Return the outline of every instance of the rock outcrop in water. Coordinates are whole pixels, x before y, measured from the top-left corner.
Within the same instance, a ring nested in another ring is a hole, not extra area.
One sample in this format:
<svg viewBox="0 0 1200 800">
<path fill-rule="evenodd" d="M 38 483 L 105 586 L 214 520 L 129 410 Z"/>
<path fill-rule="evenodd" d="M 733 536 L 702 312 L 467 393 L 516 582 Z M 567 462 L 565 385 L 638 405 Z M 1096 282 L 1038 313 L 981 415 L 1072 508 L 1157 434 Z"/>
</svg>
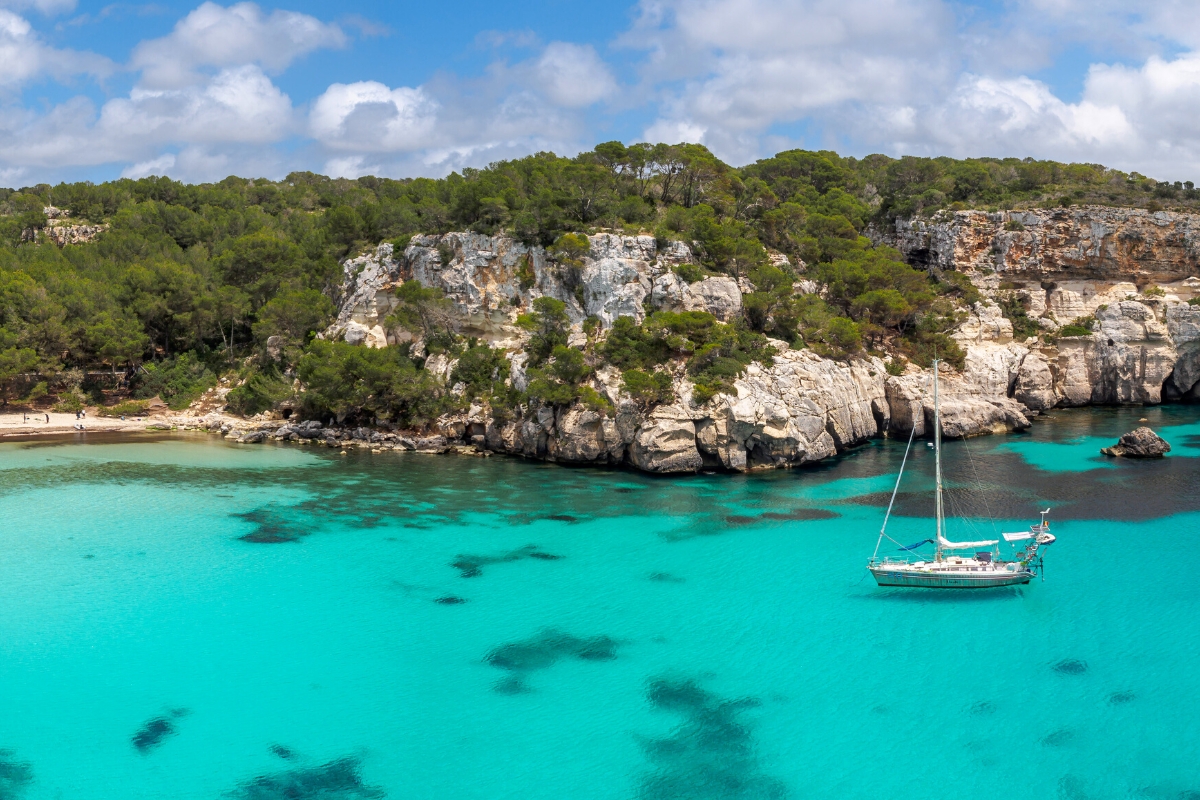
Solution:
<svg viewBox="0 0 1200 800">
<path fill-rule="evenodd" d="M 1143 426 L 1121 436 L 1117 444 L 1101 449 L 1101 454 L 1117 457 L 1140 458 L 1161 458 L 1171 449 L 1170 445 L 1151 429 Z"/>
<path fill-rule="evenodd" d="M 923 221 L 900 221 L 885 238 L 914 262 L 966 273 L 984 294 L 954 334 L 966 354 L 964 369 L 943 373 L 941 387 L 943 435 L 954 438 L 1028 428 L 1031 416 L 1051 408 L 1092 404 L 1145 404 L 1177 399 L 1200 399 L 1200 309 L 1183 302 L 1199 290 L 1200 218 L 1189 215 L 1091 208 L 1002 213 L 958 212 Z M 440 444 L 424 438 L 366 432 L 361 440 L 373 446 L 442 452 L 465 443 L 479 449 L 567 463 L 627 464 L 649 472 L 667 473 L 788 467 L 821 460 L 880 434 L 927 436 L 932 422 L 931 375 L 912 366 L 897 376 L 876 356 L 837 362 L 777 341 L 773 365 L 751 364 L 734 383 L 734 391 L 697 404 L 681 367 L 674 368 L 675 402 L 644 410 L 622 393 L 619 371 L 602 366 L 589 383 L 612 406 L 609 412 L 579 404 L 566 407 L 522 406 L 515 415 L 497 416 L 480 404 L 439 420 Z M 377 347 L 404 341 L 410 334 L 387 327 L 397 285 L 412 278 L 443 291 L 452 304 L 455 330 L 509 352 L 512 385 L 524 390 L 527 334 L 515 321 L 540 296 L 561 300 L 572 327 L 571 345 L 583 346 L 582 322 L 591 316 L 605 331 L 622 315 L 641 321 L 650 310 L 703 310 L 724 321 L 739 317 L 745 285 L 723 276 L 688 283 L 676 268 L 692 259 L 687 246 L 676 241 L 662 250 L 652 236 L 592 235 L 589 252 L 579 265 L 558 264 L 544 249 L 501 236 L 455 233 L 414 237 L 401 255 L 388 244 L 345 264 L 346 281 L 337 320 L 324 335 Z M 1014 338 L 1014 326 L 993 299 L 1017 295 L 1047 336 Z M 454 361 L 441 355 L 429 358 L 425 367 L 448 380 Z M 1149 281 L 1175 281 L 1155 289 Z M 804 292 L 821 289 L 805 281 Z"/>
</svg>

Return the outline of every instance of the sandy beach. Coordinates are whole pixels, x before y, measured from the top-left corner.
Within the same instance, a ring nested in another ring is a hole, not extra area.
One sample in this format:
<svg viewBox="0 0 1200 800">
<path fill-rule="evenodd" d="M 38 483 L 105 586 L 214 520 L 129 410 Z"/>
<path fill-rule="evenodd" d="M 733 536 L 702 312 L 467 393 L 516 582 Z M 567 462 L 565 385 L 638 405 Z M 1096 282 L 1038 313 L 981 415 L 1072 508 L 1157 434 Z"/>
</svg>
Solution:
<svg viewBox="0 0 1200 800">
<path fill-rule="evenodd" d="M 85 419 L 77 419 L 74 413 L 61 413 L 49 412 L 0 414 L 0 437 L 58 434 L 79 432 L 76 426 L 82 424 L 86 432 L 141 431 L 152 425 L 172 424 L 165 416 L 151 416 L 129 417 L 124 420 L 119 418 L 92 416 L 91 410 Z"/>
<path fill-rule="evenodd" d="M 184 412 L 163 411 L 134 417 L 130 416 L 123 420 L 118 417 L 94 416 L 94 409 L 88 409 L 86 418 L 77 419 L 74 413 L 41 412 L 33 413 L 12 413 L 0 414 L 0 439 L 85 432 L 136 432 L 158 427 L 181 427 L 192 428 L 202 425 L 200 415 Z M 247 420 L 212 412 L 203 416 L 206 421 L 218 418 L 240 428 L 247 426 Z M 84 425 L 81 432 L 77 425 Z"/>
</svg>

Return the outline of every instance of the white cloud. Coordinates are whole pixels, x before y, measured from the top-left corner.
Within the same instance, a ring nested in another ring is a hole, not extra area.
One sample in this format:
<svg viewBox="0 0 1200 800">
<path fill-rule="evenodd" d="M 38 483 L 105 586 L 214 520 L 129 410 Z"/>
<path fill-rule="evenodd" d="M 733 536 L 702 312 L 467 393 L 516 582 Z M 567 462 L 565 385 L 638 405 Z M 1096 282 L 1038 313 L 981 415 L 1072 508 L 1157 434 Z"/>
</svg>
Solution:
<svg viewBox="0 0 1200 800">
<path fill-rule="evenodd" d="M 176 24 L 171 34 L 161 38 L 142 42 L 134 50 L 130 67 L 142 71 L 142 84 L 160 88 L 175 88 L 200 81 L 199 70 L 204 67 L 221 68 L 251 64 L 256 64 L 271 72 L 282 71 L 298 58 L 319 48 L 343 46 L 348 39 L 337 25 L 324 23 L 310 15 L 280 10 L 265 14 L 255 3 L 245 2 L 225 7 L 206 1 Z"/>
<path fill-rule="evenodd" d="M 94 54 L 52 48 L 43 43 L 27 20 L 11 11 L 0 8 L 0 87 L 13 88 L 47 73 L 61 80 L 79 74 L 107 75 L 113 71 L 113 65 L 108 59 Z"/>
<path fill-rule="evenodd" d="M 290 101 L 255 65 L 222 71 L 205 85 L 176 90 L 151 90 L 135 88 L 128 97 L 110 100 L 98 112 L 87 98 L 75 97 L 40 115 L 28 110 L 10 109 L 0 116 L 0 148 L 6 161 L 42 167 L 148 161 L 160 157 L 163 147 L 174 145 L 194 148 L 220 146 L 235 150 L 246 145 L 269 145 L 292 133 L 292 110 Z M 202 156 L 205 151 L 184 149 L 173 166 L 205 164 L 210 170 L 219 153 Z"/>
<path fill-rule="evenodd" d="M 551 101 L 561 106 L 569 108 L 589 106 L 612 95 L 617 90 L 617 84 L 606 64 L 602 61 L 591 46 L 584 46 L 563 42 L 551 42 L 533 67 L 541 89 Z"/>
<path fill-rule="evenodd" d="M 102 110 L 98 127 L 114 134 L 121 132 L 130 139 L 139 140 L 200 142 L 274 142 L 285 136 L 291 128 L 291 102 L 256 65 L 223 70 L 203 86 L 172 90 L 135 88 L 129 98 L 109 101 Z"/>
<path fill-rule="evenodd" d="M 121 172 L 121 178 L 138 179 L 153 175 L 165 175 L 176 165 L 176 156 L 170 152 L 159 157 L 131 165 Z"/>
<path fill-rule="evenodd" d="M 0 7 L 23 10 L 28 9 L 33 9 L 45 15 L 52 15 L 72 11 L 76 6 L 76 0 L 0 0 Z"/>
<path fill-rule="evenodd" d="M 622 43 L 649 51 L 643 79 L 654 88 L 683 79 L 682 88 L 666 91 L 660 99 L 660 116 L 645 133 L 703 131 L 703 141 L 728 158 L 741 162 L 758 155 L 758 135 L 776 123 L 792 121 L 848 104 L 902 102 L 916 94 L 943 91 L 953 85 L 957 67 L 947 42 L 956 40 L 955 19 L 938 0 L 645 0 L 638 21 Z"/>
<path fill-rule="evenodd" d="M 1026 156 L 1097 162 L 1163 176 L 1200 173 L 1200 52 L 1191 49 L 1171 59 L 1155 53 L 1165 40 L 1200 49 L 1200 22 L 1191 3 L 1174 0 L 1136 9 L 1114 0 L 1017 0 L 997 17 L 979 22 L 961 7 L 942 0 L 643 0 L 638 19 L 620 43 L 646 52 L 642 91 L 657 98 L 657 117 L 644 130 L 646 140 L 701 141 L 725 159 L 741 164 L 767 154 L 764 147 L 781 145 L 780 126 L 803 124 L 810 136 L 792 146 L 828 146 L 860 153 Z M 1087 72 L 1081 97 L 1071 102 L 1031 75 L 1051 65 L 1065 46 L 1104 46 L 1129 62 L 1094 63 Z"/>
<path fill-rule="evenodd" d="M 310 127 L 313 137 L 326 146 L 334 149 L 376 152 L 412 150 L 427 145 L 436 120 L 437 105 L 419 88 L 400 87 L 395 90 L 373 80 L 349 84 L 333 83 L 313 104 L 310 114 Z"/>
</svg>

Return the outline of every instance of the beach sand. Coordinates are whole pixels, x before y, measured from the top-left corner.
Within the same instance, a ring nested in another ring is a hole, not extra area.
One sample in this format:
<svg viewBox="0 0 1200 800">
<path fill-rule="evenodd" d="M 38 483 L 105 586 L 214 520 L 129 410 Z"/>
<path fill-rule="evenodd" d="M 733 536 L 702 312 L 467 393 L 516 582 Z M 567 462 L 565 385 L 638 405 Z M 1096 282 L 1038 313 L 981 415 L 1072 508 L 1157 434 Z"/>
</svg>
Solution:
<svg viewBox="0 0 1200 800">
<path fill-rule="evenodd" d="M 91 409 L 85 419 L 77 419 L 74 413 L 62 413 L 48 412 L 0 414 L 0 437 L 71 433 L 78 432 L 75 426 L 82 423 L 85 431 L 91 432 L 112 431 L 132 431 L 145 430 L 149 425 L 164 424 L 164 418 L 153 416 L 128 417 L 124 420 L 117 418 L 93 416 Z"/>
<path fill-rule="evenodd" d="M 142 431 L 155 427 L 194 427 L 201 423 L 198 415 L 186 412 L 172 412 L 165 410 L 139 416 L 128 416 L 123 420 L 119 418 L 96 416 L 94 409 L 88 408 L 86 418 L 77 419 L 74 413 L 38 412 L 0 414 L 0 439 L 6 438 L 64 434 L 81 432 L 74 426 L 80 424 L 84 425 L 83 432 L 133 432 Z M 246 421 L 229 415 L 226 420 L 239 427 L 246 427 Z M 217 418 L 226 419 L 226 415 L 210 413 L 204 416 L 206 420 Z"/>
</svg>

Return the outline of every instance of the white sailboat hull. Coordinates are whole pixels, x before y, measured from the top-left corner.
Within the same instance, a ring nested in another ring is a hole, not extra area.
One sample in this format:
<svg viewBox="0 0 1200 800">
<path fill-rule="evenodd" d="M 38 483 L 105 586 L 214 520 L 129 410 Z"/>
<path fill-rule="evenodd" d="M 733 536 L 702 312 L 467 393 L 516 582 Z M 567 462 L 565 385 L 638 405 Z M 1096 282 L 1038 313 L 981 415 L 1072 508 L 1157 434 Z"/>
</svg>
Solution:
<svg viewBox="0 0 1200 800">
<path fill-rule="evenodd" d="M 992 568 L 960 569 L 938 567 L 934 565 L 893 565 L 884 564 L 868 567 L 879 586 L 958 589 L 980 589 L 1028 584 L 1034 574 L 1020 565 L 1008 570 L 1007 565 Z"/>
</svg>

